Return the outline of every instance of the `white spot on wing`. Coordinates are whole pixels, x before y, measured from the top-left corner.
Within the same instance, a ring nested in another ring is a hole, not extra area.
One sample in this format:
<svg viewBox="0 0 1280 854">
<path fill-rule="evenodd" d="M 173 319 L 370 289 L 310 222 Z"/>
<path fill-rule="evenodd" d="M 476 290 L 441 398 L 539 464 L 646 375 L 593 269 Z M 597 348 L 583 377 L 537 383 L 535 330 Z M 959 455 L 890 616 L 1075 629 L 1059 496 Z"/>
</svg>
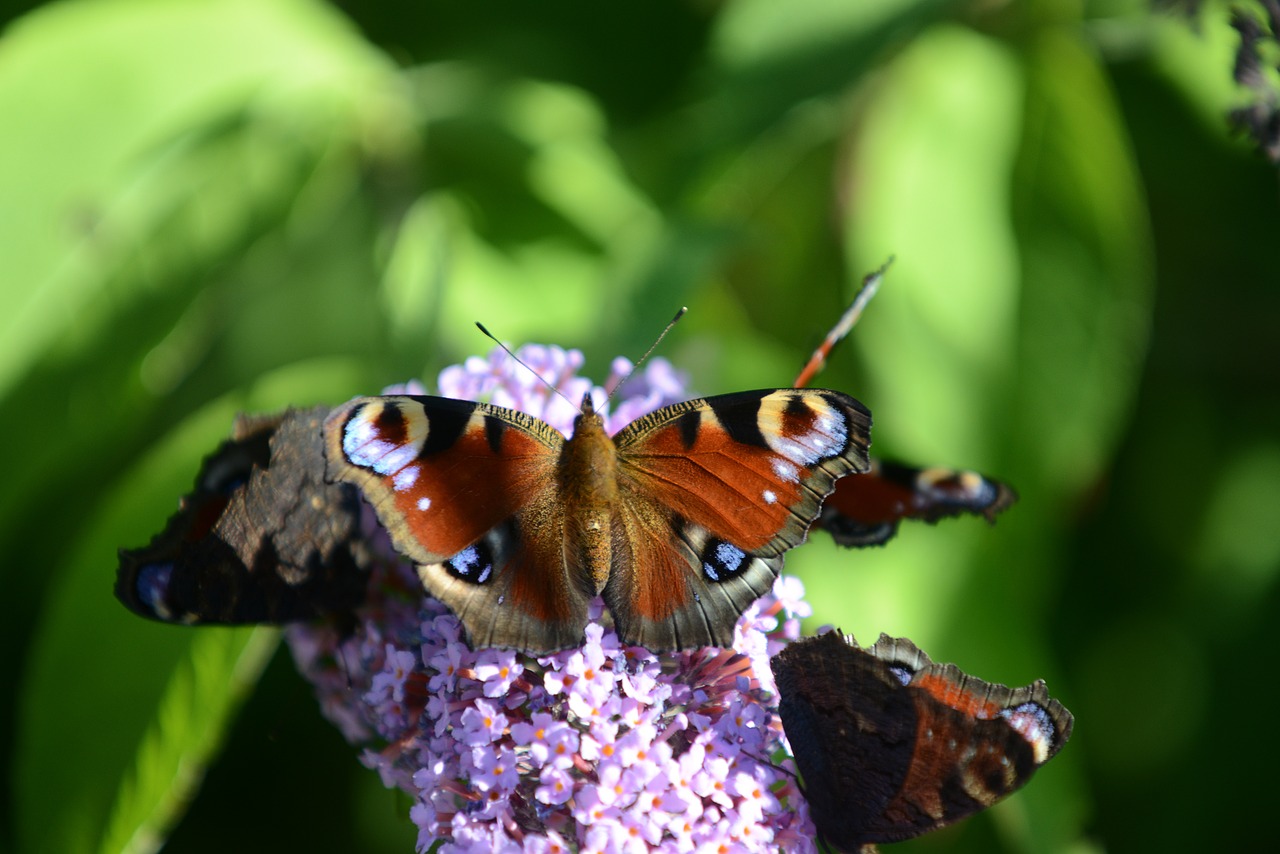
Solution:
<svg viewBox="0 0 1280 854">
<path fill-rule="evenodd" d="M 474 575 L 480 564 L 480 556 L 477 548 L 473 545 L 460 552 L 448 561 L 457 574 L 465 578 L 469 578 Z"/>
<path fill-rule="evenodd" d="M 787 460 L 779 458 L 772 459 L 772 467 L 775 474 L 778 478 L 786 482 L 795 483 L 799 481 L 799 469 Z"/>
<path fill-rule="evenodd" d="M 765 489 L 762 493 L 762 498 L 766 504 L 772 505 L 777 502 L 777 496 L 773 491 Z"/>
<path fill-rule="evenodd" d="M 710 560 L 704 561 L 703 565 L 704 571 L 711 580 L 717 582 L 721 580 L 721 571 L 731 575 L 739 571 L 746 555 L 742 550 L 726 542 L 720 541 L 715 547 Z"/>
<path fill-rule="evenodd" d="M 431 504 L 431 499 L 424 496 L 417 501 L 417 509 L 424 512 L 430 508 Z"/>
<path fill-rule="evenodd" d="M 421 470 L 420 466 L 411 464 L 396 472 L 393 482 L 395 490 L 401 492 L 409 490 L 416 482 Z"/>
</svg>

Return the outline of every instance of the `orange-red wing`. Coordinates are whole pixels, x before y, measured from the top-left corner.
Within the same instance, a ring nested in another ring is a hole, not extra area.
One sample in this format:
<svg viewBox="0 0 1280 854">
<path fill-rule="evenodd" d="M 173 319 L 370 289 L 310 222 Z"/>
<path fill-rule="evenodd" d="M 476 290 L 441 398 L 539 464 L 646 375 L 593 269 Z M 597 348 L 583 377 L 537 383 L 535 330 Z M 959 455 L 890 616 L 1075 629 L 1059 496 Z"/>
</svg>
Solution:
<svg viewBox="0 0 1280 854">
<path fill-rule="evenodd" d="M 670 513 L 751 554 L 771 558 L 800 543 L 838 477 L 867 470 L 870 416 L 865 407 L 847 395 L 835 391 L 783 389 L 746 392 L 675 404 L 635 421 L 615 437 L 619 452 L 620 488 L 624 503 L 629 494 L 642 494 Z"/>
<path fill-rule="evenodd" d="M 817 526 L 827 530 L 839 545 L 852 546 L 880 545 L 893 537 L 901 519 L 915 519 L 933 523 L 943 518 L 968 514 L 984 516 L 989 522 L 1018 499 L 1015 491 L 1004 483 L 984 477 L 976 472 L 937 467 L 920 468 L 872 459 L 870 472 L 853 477 L 841 478 L 824 504 Z"/>
<path fill-rule="evenodd" d="M 397 550 L 419 564 L 435 564 L 457 554 L 551 488 L 554 463 L 563 438 L 548 425 L 521 413 L 473 402 L 423 396 L 359 397 L 336 409 L 325 422 L 325 442 L 329 478 L 357 484 L 391 534 Z"/>
<path fill-rule="evenodd" d="M 603 594 L 621 641 L 654 650 L 685 649 L 706 646 L 731 647 L 736 620 L 755 600 L 769 591 L 782 564 L 782 556 L 762 557 L 750 555 L 647 499 L 635 498 L 622 503 L 614 531 L 622 530 L 625 536 L 615 538 L 612 567 Z"/>
</svg>

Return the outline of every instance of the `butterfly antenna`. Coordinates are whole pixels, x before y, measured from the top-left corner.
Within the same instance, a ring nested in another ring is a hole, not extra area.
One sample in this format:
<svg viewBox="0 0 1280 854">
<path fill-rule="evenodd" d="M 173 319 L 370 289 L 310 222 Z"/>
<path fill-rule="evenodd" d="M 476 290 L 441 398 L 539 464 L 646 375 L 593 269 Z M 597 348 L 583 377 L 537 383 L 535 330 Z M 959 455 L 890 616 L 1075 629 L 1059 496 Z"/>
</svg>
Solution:
<svg viewBox="0 0 1280 854">
<path fill-rule="evenodd" d="M 687 306 L 682 306 L 668 323 L 645 353 L 633 364 L 632 369 L 609 389 L 608 396 L 610 400 L 615 392 L 622 387 L 649 357 L 675 325 L 685 314 L 688 310 Z"/>
<path fill-rule="evenodd" d="M 475 324 L 481 332 L 496 343 L 510 358 L 530 372 L 533 376 L 553 393 L 566 401 L 576 410 L 579 406 L 579 402 L 572 401 L 552 383 L 548 381 L 521 359 L 506 345 L 495 336 L 481 323 L 477 321 Z"/>
<path fill-rule="evenodd" d="M 853 328 L 866 306 L 877 291 L 883 277 L 895 258 L 891 257 L 877 270 L 865 277 L 861 288 L 851 304 L 828 334 L 822 343 L 813 353 L 793 384 L 793 388 L 804 388 L 822 370 L 831 351 Z"/>
</svg>

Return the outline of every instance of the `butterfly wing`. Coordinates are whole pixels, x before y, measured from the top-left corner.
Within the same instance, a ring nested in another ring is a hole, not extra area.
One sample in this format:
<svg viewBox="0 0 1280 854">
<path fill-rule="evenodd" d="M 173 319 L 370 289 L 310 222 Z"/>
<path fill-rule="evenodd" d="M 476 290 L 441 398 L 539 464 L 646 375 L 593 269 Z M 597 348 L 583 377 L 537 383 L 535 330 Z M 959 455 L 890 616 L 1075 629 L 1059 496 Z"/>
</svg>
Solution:
<svg viewBox="0 0 1280 854">
<path fill-rule="evenodd" d="M 1027 782 L 1037 768 L 1058 752 L 1072 733 L 1072 714 L 1049 696 L 1043 681 L 1019 689 L 988 683 L 964 673 L 954 664 L 935 664 L 909 640 L 884 637 L 866 651 L 834 632 L 789 645 L 771 660 L 779 693 L 779 711 L 806 788 L 806 794 L 819 834 L 840 850 L 857 850 L 864 844 L 908 839 L 983 810 Z"/>
<path fill-rule="evenodd" d="M 921 468 L 874 459 L 869 472 L 840 479 L 826 500 L 815 526 L 826 530 L 839 545 L 854 547 L 882 545 L 895 535 L 900 521 L 910 519 L 933 523 L 943 518 L 968 514 L 984 516 L 990 523 L 1017 500 L 1017 493 L 1009 486 L 975 472 L 937 467 Z"/>
<path fill-rule="evenodd" d="M 256 418 L 238 417 L 233 436 L 204 461 L 193 489 L 161 532 L 144 548 L 121 551 L 115 596 L 129 609 L 142 616 L 161 621 L 188 623 L 281 623 L 351 610 L 365 598 L 369 557 L 360 528 L 360 497 L 352 487 L 325 482 L 320 426 L 327 410 L 319 408 Z"/>
<path fill-rule="evenodd" d="M 614 561 L 603 594 L 622 640 L 655 650 L 731 644 L 735 620 L 748 605 L 768 590 L 781 567 L 785 551 L 801 543 L 837 478 L 866 469 L 871 414 L 852 397 L 833 391 L 788 389 L 753 391 L 685 402 L 661 409 L 632 423 L 614 438 L 618 449 L 620 499 L 615 527 Z"/>
<path fill-rule="evenodd" d="M 554 473 L 564 438 L 547 424 L 522 413 L 475 402 L 423 396 L 359 397 L 334 411 L 325 424 L 329 477 L 357 485 L 389 532 L 397 551 L 416 563 L 425 589 L 456 613 L 474 646 L 508 646 L 533 652 L 569 647 L 580 641 L 593 588 L 572 574 L 563 554 L 563 519 L 555 506 Z"/>
</svg>

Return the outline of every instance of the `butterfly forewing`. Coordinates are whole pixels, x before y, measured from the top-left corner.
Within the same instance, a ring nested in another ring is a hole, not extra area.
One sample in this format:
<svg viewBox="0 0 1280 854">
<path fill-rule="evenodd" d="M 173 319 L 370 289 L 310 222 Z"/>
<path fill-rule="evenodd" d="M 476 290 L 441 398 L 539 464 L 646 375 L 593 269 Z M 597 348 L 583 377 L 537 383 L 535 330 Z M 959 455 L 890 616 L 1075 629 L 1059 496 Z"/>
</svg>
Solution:
<svg viewBox="0 0 1280 854">
<path fill-rule="evenodd" d="M 505 520 L 510 519 L 546 485 L 564 439 L 545 424 L 522 414 L 474 402 L 423 396 L 358 397 L 332 412 L 325 426 L 330 478 L 355 483 L 372 505 L 401 553 L 420 564 L 437 563 L 455 556 Z"/>
<path fill-rule="evenodd" d="M 622 489 L 654 499 L 690 523 L 755 556 L 775 556 L 800 543 L 837 477 L 866 470 L 871 416 L 854 398 L 836 392 L 816 390 L 769 390 L 741 393 L 691 401 L 659 410 L 631 424 L 615 438 L 619 451 Z"/>
<path fill-rule="evenodd" d="M 872 459 L 870 471 L 860 476 L 841 479 L 825 502 L 816 525 L 828 531 L 840 546 L 865 546 L 882 545 L 894 536 L 901 520 L 908 519 L 933 523 L 945 518 L 969 514 L 982 516 L 991 522 L 1018 499 L 1016 492 L 1008 485 L 975 472 L 938 467 L 922 468 Z"/>
</svg>

